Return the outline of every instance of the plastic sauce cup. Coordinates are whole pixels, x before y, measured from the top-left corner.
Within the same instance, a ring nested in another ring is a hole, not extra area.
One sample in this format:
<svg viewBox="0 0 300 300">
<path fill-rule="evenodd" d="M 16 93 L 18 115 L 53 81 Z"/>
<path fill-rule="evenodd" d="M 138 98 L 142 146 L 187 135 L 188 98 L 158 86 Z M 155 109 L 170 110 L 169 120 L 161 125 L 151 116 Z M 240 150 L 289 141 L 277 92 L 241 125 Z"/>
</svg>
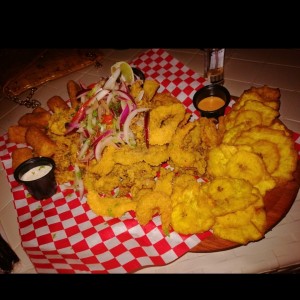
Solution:
<svg viewBox="0 0 300 300">
<path fill-rule="evenodd" d="M 53 159 L 46 157 L 36 157 L 29 159 L 22 163 L 15 169 L 14 173 L 14 177 L 16 181 L 25 185 L 29 193 L 37 200 L 41 200 L 46 199 L 52 196 L 56 193 L 57 188 L 57 184 L 55 178 L 54 171 L 55 167 L 55 163 Z"/>
</svg>

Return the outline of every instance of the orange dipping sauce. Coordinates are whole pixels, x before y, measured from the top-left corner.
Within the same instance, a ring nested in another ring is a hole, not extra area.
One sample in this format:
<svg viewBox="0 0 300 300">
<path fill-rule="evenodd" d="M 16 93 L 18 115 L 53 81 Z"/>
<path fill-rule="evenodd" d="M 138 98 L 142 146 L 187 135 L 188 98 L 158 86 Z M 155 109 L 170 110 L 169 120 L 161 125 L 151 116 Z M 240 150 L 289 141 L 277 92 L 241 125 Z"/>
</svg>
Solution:
<svg viewBox="0 0 300 300">
<path fill-rule="evenodd" d="M 225 101 L 222 98 L 214 96 L 210 96 L 201 100 L 198 104 L 198 108 L 204 111 L 214 111 L 220 108 L 225 105 Z"/>
</svg>

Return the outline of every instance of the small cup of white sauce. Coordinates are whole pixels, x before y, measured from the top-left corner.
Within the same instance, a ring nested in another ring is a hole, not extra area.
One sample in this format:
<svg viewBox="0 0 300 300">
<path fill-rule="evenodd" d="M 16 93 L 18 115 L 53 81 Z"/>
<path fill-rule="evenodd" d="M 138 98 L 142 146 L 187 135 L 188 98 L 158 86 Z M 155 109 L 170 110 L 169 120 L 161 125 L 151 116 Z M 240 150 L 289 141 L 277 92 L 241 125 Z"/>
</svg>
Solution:
<svg viewBox="0 0 300 300">
<path fill-rule="evenodd" d="M 52 196 L 56 193 L 57 185 L 54 174 L 55 164 L 54 160 L 48 157 L 35 157 L 30 159 L 29 159 L 22 163 L 15 169 L 14 173 L 14 177 L 17 182 L 24 184 L 29 192 L 35 199 L 40 200 L 46 199 Z"/>
</svg>

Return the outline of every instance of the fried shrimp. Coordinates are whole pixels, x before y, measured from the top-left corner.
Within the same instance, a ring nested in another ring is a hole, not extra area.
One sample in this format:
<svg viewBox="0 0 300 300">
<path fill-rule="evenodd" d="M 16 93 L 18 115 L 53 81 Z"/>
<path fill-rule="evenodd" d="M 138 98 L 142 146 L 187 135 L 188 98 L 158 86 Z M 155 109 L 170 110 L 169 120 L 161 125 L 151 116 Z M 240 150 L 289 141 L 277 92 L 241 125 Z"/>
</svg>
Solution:
<svg viewBox="0 0 300 300">
<path fill-rule="evenodd" d="M 89 190 L 87 196 L 87 202 L 93 212 L 98 215 L 112 217 L 120 217 L 128 211 L 135 210 L 136 206 L 136 202 L 135 202 L 131 199 L 127 197 L 120 197 L 116 198 L 110 197 L 100 197 L 98 193 L 97 192 L 93 190 Z"/>
<path fill-rule="evenodd" d="M 185 109 L 184 105 L 180 103 L 175 103 L 177 104 L 173 104 L 165 106 L 160 106 L 156 107 L 150 111 L 149 126 L 149 145 L 162 145 L 170 143 L 171 140 L 176 130 L 179 123 L 184 119 L 185 113 Z"/>
<path fill-rule="evenodd" d="M 153 191 L 148 193 L 143 194 L 139 197 L 137 201 L 136 212 L 136 217 L 138 221 L 141 225 L 146 225 L 152 218 L 158 212 L 161 216 L 162 228 L 165 234 L 168 234 L 171 221 L 171 211 L 172 213 L 171 199 L 166 193 Z"/>
</svg>

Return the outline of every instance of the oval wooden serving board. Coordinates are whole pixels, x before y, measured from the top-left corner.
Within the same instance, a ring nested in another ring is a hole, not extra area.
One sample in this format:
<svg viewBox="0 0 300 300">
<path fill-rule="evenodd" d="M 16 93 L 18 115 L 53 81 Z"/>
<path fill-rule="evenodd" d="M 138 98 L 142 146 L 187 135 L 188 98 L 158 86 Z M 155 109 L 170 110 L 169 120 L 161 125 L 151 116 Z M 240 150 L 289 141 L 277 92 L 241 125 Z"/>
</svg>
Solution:
<svg viewBox="0 0 300 300">
<path fill-rule="evenodd" d="M 267 227 L 266 232 L 270 231 L 271 229 L 283 219 L 290 209 L 292 205 L 296 198 L 300 185 L 300 160 L 298 160 L 296 172 L 295 170 L 294 175 L 294 180 L 291 181 L 281 186 L 279 186 L 268 192 L 266 194 L 264 198 L 265 207 L 267 219 Z M 212 235 L 202 241 L 196 246 L 189 251 L 192 252 L 213 252 L 226 250 L 241 246 L 240 244 L 222 239 Z"/>
</svg>

